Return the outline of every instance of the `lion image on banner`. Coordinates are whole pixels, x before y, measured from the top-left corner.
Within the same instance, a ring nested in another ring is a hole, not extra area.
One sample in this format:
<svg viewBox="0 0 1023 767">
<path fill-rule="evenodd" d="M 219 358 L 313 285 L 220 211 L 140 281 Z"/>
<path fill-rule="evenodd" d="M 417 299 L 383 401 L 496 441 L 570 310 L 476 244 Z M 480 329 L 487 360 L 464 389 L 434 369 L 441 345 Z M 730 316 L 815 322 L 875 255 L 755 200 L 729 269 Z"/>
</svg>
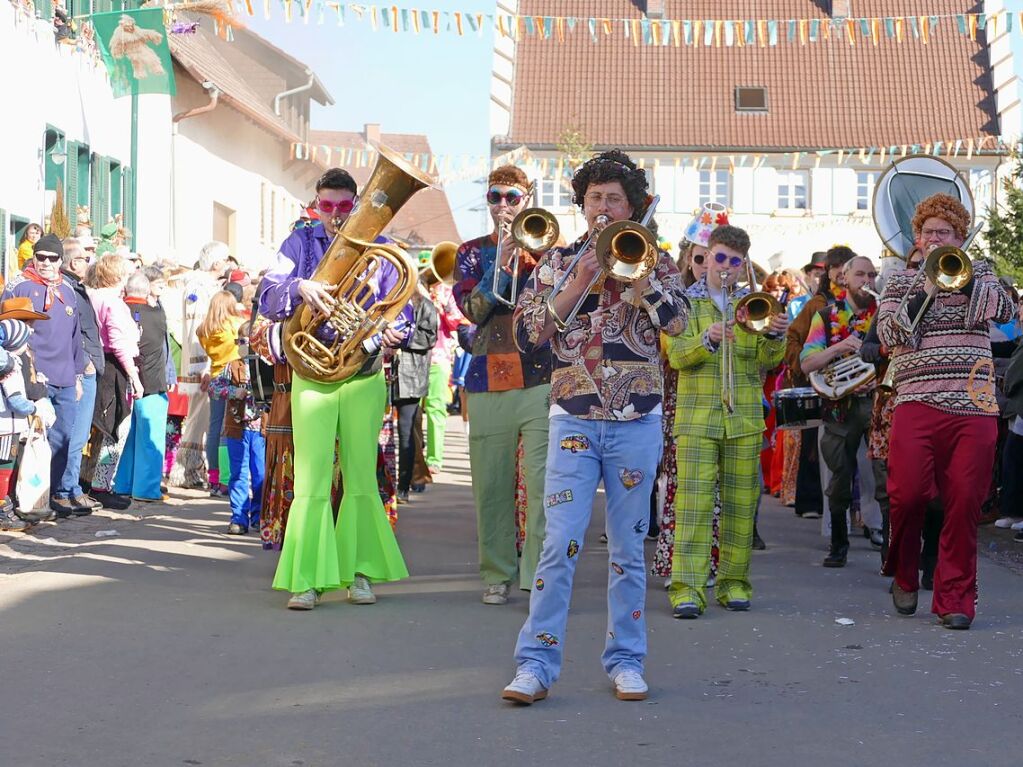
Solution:
<svg viewBox="0 0 1023 767">
<path fill-rule="evenodd" d="M 159 46 L 164 40 L 162 32 L 137 26 L 134 18 L 128 15 L 122 15 L 117 27 L 111 35 L 109 43 L 110 54 L 115 59 L 126 59 L 130 62 L 134 77 L 138 80 L 156 76 L 165 76 L 165 71 L 162 63 L 150 44 Z"/>
</svg>

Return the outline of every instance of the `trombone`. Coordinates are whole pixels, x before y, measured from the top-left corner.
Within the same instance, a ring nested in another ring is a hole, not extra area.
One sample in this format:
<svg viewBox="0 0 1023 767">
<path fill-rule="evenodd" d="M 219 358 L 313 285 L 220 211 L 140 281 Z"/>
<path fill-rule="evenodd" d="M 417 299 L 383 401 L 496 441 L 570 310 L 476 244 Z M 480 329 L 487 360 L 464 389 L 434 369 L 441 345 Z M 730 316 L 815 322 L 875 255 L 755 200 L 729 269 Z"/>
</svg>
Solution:
<svg viewBox="0 0 1023 767">
<path fill-rule="evenodd" d="M 642 279 L 651 273 L 656 265 L 658 257 L 656 237 L 648 227 L 661 197 L 655 195 L 649 203 L 642 219 L 638 223 L 628 220 L 611 223 L 609 217 L 602 214 L 596 218 L 587 239 L 552 288 L 547 300 L 547 309 L 559 330 L 565 330 L 575 319 L 587 297 L 599 281 L 609 276 L 622 282 L 631 283 Z M 592 244 L 601 268 L 580 295 L 575 305 L 566 317 L 559 316 L 554 306 L 554 299 L 562 292 Z"/>
<path fill-rule="evenodd" d="M 981 228 L 977 226 L 969 235 L 961 248 L 949 245 L 938 246 L 930 252 L 901 301 L 895 316 L 895 322 L 900 329 L 909 334 L 913 334 L 938 292 L 954 292 L 963 288 L 973 278 L 973 268 L 971 260 L 965 251 Z M 934 288 L 928 288 L 924 302 L 920 309 L 907 326 L 898 319 L 908 306 L 910 298 L 925 277 L 930 279 Z"/>
<path fill-rule="evenodd" d="M 748 333 L 755 335 L 765 335 L 769 330 L 772 317 L 785 311 L 780 302 L 770 293 L 760 291 L 748 255 L 746 261 L 747 277 L 751 292 L 741 298 L 733 308 L 731 300 L 735 286 L 727 281 L 728 272 L 723 270 L 721 274 L 723 287 L 726 293 L 726 303 L 724 315 L 722 339 L 718 349 L 721 356 L 721 401 L 726 411 L 730 414 L 734 412 L 735 401 L 734 360 L 733 342 L 728 340 L 728 324 L 732 321 Z"/>
<path fill-rule="evenodd" d="M 554 215 L 545 209 L 534 206 L 522 211 L 514 217 L 510 223 L 502 222 L 498 232 L 498 241 L 495 258 L 492 292 L 498 302 L 512 308 L 516 305 L 518 296 L 518 279 L 521 251 L 536 253 L 544 252 L 555 246 L 560 234 L 560 227 Z M 499 283 L 501 271 L 502 244 L 509 232 L 517 246 L 509 267 L 512 277 L 510 296 L 507 300 L 499 292 Z M 537 190 L 534 184 L 533 192 L 535 200 Z"/>
</svg>

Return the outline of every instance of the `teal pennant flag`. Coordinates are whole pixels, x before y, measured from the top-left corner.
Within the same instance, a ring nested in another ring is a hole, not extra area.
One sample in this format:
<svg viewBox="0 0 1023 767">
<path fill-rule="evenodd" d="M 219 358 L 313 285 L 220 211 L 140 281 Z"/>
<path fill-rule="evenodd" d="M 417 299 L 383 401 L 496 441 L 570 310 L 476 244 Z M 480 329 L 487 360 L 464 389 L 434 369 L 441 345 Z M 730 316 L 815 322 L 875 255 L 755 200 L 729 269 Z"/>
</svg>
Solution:
<svg viewBox="0 0 1023 767">
<path fill-rule="evenodd" d="M 91 16 L 103 60 L 107 68 L 115 98 L 133 94 L 164 94 L 175 95 L 176 91 L 170 52 L 162 7 L 95 14 Z"/>
</svg>

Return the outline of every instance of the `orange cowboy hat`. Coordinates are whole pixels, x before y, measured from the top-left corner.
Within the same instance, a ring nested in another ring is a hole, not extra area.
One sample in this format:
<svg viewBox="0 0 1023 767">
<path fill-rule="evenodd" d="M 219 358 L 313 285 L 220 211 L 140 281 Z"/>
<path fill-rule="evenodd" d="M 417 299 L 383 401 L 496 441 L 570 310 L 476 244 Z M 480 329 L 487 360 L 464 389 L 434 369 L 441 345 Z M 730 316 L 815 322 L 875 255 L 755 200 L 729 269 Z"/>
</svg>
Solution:
<svg viewBox="0 0 1023 767">
<path fill-rule="evenodd" d="M 8 319 L 14 319 L 26 321 L 41 320 L 49 320 L 49 315 L 35 311 L 30 298 L 26 297 L 13 297 L 3 301 L 0 305 L 0 321 Z"/>
</svg>

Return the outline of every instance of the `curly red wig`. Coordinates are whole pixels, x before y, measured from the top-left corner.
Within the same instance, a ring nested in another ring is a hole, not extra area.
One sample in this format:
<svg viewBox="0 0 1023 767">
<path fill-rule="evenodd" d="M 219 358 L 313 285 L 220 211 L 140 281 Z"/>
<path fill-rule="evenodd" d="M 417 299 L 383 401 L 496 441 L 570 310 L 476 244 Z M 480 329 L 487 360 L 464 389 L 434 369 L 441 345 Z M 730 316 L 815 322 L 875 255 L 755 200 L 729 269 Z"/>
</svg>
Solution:
<svg viewBox="0 0 1023 767">
<path fill-rule="evenodd" d="M 950 195 L 939 193 L 924 199 L 917 207 L 912 223 L 915 236 L 919 238 L 924 222 L 929 218 L 938 218 L 949 224 L 955 232 L 958 239 L 965 240 L 972 223 L 972 218 L 966 208 L 956 199 Z"/>
</svg>

